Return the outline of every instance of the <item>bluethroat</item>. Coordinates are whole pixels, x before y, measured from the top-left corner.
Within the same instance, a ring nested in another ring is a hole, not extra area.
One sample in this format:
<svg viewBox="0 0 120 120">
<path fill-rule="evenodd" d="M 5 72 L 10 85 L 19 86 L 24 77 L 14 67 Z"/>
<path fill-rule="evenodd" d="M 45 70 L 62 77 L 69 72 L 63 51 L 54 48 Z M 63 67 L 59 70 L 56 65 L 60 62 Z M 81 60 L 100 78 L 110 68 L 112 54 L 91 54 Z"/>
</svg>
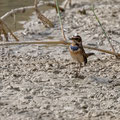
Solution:
<svg viewBox="0 0 120 120">
<path fill-rule="evenodd" d="M 80 73 L 80 69 L 83 62 L 85 66 L 87 62 L 87 58 L 92 55 L 94 55 L 94 53 L 85 53 L 85 51 L 82 44 L 82 39 L 79 35 L 75 35 L 70 38 L 68 39 L 72 40 L 72 43 L 69 47 L 70 54 L 74 60 L 78 62 L 80 64 L 79 71 Z"/>
</svg>

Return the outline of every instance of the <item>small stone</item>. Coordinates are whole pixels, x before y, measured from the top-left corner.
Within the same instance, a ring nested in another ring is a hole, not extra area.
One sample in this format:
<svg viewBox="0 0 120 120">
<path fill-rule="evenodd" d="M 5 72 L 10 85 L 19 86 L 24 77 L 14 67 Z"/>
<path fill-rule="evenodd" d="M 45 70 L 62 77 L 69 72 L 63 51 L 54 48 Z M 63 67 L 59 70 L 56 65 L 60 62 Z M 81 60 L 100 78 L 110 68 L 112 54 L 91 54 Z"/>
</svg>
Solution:
<svg viewBox="0 0 120 120">
<path fill-rule="evenodd" d="M 23 98 L 25 99 L 32 99 L 34 97 L 30 96 L 26 96 L 26 97 Z"/>
<path fill-rule="evenodd" d="M 59 74 L 61 72 L 57 70 L 54 70 L 53 73 L 55 74 Z"/>
<path fill-rule="evenodd" d="M 82 105 L 81 103 L 81 108 L 83 109 L 87 109 L 88 107 L 88 105 L 83 103 Z"/>
<path fill-rule="evenodd" d="M 20 74 L 13 74 L 13 77 L 17 77 L 17 78 L 21 76 Z"/>
</svg>

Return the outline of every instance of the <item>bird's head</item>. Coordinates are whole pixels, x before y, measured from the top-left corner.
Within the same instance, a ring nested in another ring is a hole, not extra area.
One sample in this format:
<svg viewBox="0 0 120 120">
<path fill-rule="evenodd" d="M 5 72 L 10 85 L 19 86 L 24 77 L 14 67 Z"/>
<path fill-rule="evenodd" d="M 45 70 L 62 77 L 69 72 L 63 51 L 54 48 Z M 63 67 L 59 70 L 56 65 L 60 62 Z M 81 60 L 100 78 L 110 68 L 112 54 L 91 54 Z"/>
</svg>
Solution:
<svg viewBox="0 0 120 120">
<path fill-rule="evenodd" d="M 74 35 L 70 38 L 68 38 L 74 42 L 74 43 L 79 45 L 82 44 L 82 38 L 77 34 L 75 35 Z"/>
</svg>

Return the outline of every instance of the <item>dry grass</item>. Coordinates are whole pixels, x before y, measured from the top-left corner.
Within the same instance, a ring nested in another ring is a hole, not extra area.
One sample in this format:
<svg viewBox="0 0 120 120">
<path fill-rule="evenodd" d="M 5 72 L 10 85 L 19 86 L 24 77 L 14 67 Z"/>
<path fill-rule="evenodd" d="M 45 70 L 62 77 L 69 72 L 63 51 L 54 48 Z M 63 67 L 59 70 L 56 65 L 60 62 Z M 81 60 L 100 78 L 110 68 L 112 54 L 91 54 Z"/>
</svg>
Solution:
<svg viewBox="0 0 120 120">
<path fill-rule="evenodd" d="M 6 39 L 7 42 L 8 40 L 8 35 L 5 29 L 6 28 L 13 38 L 17 41 L 19 41 L 19 40 L 14 34 L 11 30 L 7 25 L 8 24 L 5 24 L 0 18 L 0 23 L 2 27 L 1 29 Z"/>
<path fill-rule="evenodd" d="M 56 7 L 58 12 L 60 25 L 61 27 L 61 31 L 65 42 L 66 41 L 67 41 L 63 28 L 61 17 L 59 8 L 58 1 L 59 0 L 55 0 L 56 3 Z"/>
<path fill-rule="evenodd" d="M 93 5 L 92 10 L 94 15 L 102 30 L 104 34 L 108 41 L 108 42 L 110 45 L 114 53 L 115 53 L 115 50 L 107 34 L 100 21 L 94 10 L 94 6 Z M 116 55 L 116 57 L 117 57 L 117 56 Z"/>
<path fill-rule="evenodd" d="M 37 0 L 35 0 L 34 3 L 36 13 L 38 17 L 42 22 L 45 26 L 46 27 L 54 27 L 53 23 L 42 14 L 41 13 L 38 9 L 37 4 Z"/>
</svg>

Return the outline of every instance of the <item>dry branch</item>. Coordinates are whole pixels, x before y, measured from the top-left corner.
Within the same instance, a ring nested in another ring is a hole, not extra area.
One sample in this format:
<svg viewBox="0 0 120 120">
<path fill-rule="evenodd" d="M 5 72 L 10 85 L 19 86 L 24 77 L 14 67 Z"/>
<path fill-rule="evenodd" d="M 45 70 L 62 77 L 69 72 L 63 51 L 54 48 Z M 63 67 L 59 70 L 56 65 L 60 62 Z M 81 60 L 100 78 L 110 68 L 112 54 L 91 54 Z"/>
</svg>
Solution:
<svg viewBox="0 0 120 120">
<path fill-rule="evenodd" d="M 15 45 L 25 45 L 38 44 L 43 44 L 54 45 L 61 44 L 66 45 L 70 45 L 71 43 L 70 42 L 66 42 L 62 40 L 60 41 L 46 41 L 42 42 L 38 41 L 34 41 L 20 42 L 8 42 L 0 43 L 0 46 L 4 46 Z M 83 45 L 83 47 L 91 50 L 99 51 L 105 53 L 106 53 L 120 57 L 120 53 L 115 53 L 111 51 L 101 49 L 88 46 Z"/>
</svg>

